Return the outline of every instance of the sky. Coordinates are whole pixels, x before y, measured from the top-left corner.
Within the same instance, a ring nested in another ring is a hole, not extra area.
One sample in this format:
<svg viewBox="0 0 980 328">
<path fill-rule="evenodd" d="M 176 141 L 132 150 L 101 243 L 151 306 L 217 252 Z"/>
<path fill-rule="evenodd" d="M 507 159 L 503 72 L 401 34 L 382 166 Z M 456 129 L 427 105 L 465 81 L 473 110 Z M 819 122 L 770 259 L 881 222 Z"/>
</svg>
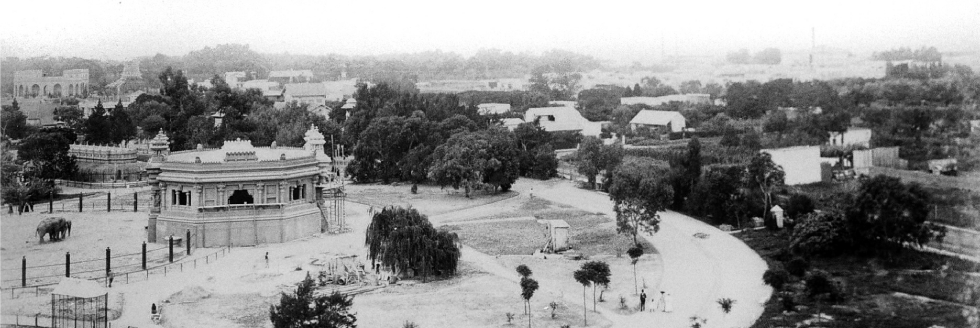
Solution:
<svg viewBox="0 0 980 328">
<path fill-rule="evenodd" d="M 941 51 L 980 51 L 980 0 L 897 1 L 817 0 L 807 2 L 746 0 L 738 1 L 530 1 L 268 1 L 256 0 L 214 1 L 134 0 L 50 1 L 41 0 L 6 2 L 0 26 L 0 57 L 73 56 L 88 58 L 122 60 L 158 54 L 183 55 L 190 51 L 225 43 L 247 44 L 255 51 L 269 53 L 370 55 L 438 50 L 470 56 L 480 49 L 495 48 L 507 51 L 537 53 L 558 48 L 589 54 L 614 63 L 656 63 L 663 55 L 717 55 L 744 48 L 754 52 L 772 46 L 785 52 L 809 50 L 812 30 L 817 44 L 863 54 L 900 47 L 936 46 Z"/>
</svg>

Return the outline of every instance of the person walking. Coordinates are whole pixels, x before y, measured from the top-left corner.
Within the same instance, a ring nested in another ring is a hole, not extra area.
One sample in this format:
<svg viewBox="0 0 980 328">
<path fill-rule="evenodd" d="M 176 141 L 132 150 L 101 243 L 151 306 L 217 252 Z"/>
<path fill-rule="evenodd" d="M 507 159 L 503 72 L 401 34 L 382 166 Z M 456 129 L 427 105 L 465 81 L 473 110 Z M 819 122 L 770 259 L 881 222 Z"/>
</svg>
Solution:
<svg viewBox="0 0 980 328">
<path fill-rule="evenodd" d="M 665 303 L 664 312 L 669 313 L 673 312 L 673 299 L 672 294 L 668 293 L 667 293 L 665 297 Z"/>
<path fill-rule="evenodd" d="M 647 296 L 645 293 L 645 290 L 641 290 L 640 299 L 640 310 L 641 312 L 645 311 L 645 304 Z"/>
<path fill-rule="evenodd" d="M 269 259 L 268 252 L 265 253 L 265 258 L 264 258 L 265 260 L 266 268 L 270 267 L 269 266 Z"/>
<path fill-rule="evenodd" d="M 110 270 L 108 270 L 107 273 L 107 279 L 108 287 L 110 288 L 112 287 L 112 283 L 114 279 L 114 273 Z"/>
<path fill-rule="evenodd" d="M 660 296 L 657 301 L 653 310 L 655 312 L 659 310 L 665 312 L 665 293 L 664 291 L 660 291 Z"/>
</svg>

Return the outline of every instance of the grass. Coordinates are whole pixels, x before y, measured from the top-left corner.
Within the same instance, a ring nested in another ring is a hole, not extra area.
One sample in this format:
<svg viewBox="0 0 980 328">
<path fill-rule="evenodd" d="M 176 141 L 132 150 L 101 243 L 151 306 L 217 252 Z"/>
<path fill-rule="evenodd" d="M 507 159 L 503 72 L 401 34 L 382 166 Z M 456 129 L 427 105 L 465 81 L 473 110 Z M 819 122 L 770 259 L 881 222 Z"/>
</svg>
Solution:
<svg viewBox="0 0 980 328">
<path fill-rule="evenodd" d="M 962 313 L 966 306 L 979 306 L 980 285 L 974 275 L 980 271 L 980 266 L 974 263 L 944 256 L 907 250 L 891 261 L 852 255 L 846 255 L 832 258 L 810 258 L 811 270 L 818 269 L 829 272 L 836 279 L 841 280 L 846 299 L 835 304 L 819 303 L 815 300 L 801 296 L 802 284 L 798 279 L 783 289 L 797 294 L 792 296 L 799 306 L 796 312 L 784 313 L 778 292 L 766 303 L 764 312 L 753 327 L 768 327 L 791 326 L 813 317 L 818 311 L 834 317 L 834 322 L 825 326 L 836 327 L 928 327 L 932 325 L 959 327 L 968 325 Z M 773 267 L 784 266 L 777 258 L 782 257 L 789 244 L 789 233 L 761 230 L 738 234 L 739 238 L 756 251 Z M 933 298 L 940 301 L 926 301 L 895 295 L 896 292 Z"/>
<path fill-rule="evenodd" d="M 576 209 L 563 205 L 555 204 L 539 198 L 525 199 L 515 211 L 497 214 L 477 219 L 490 220 L 508 218 L 533 216 L 536 220 L 485 222 L 447 225 L 446 227 L 459 234 L 463 243 L 489 255 L 528 255 L 545 246 L 548 237 L 545 225 L 537 223 L 537 220 L 565 220 L 570 226 L 569 243 L 573 249 L 587 256 L 602 254 L 612 255 L 624 254 L 632 243 L 632 236 L 616 233 L 615 222 L 605 216 Z M 640 242 L 648 250 L 653 249 L 652 245 L 641 238 Z"/>
</svg>

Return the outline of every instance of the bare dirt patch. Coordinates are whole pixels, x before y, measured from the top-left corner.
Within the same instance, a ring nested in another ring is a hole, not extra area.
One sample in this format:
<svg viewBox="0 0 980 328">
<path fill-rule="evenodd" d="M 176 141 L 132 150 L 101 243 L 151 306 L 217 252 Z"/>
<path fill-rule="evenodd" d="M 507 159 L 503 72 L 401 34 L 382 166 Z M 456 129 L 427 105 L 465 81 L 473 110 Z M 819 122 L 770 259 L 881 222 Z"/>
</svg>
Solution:
<svg viewBox="0 0 980 328">
<path fill-rule="evenodd" d="M 367 205 L 377 207 L 393 206 L 412 207 L 418 210 L 423 214 L 431 216 L 442 214 L 491 203 L 516 196 L 518 194 L 512 191 L 506 192 L 490 193 L 477 191 L 472 193 L 470 198 L 465 197 L 462 190 L 455 190 L 450 187 L 444 188 L 433 186 L 419 185 L 417 194 L 412 194 L 410 184 L 393 185 L 371 184 L 355 184 L 345 186 L 348 196 L 348 200 Z"/>
</svg>

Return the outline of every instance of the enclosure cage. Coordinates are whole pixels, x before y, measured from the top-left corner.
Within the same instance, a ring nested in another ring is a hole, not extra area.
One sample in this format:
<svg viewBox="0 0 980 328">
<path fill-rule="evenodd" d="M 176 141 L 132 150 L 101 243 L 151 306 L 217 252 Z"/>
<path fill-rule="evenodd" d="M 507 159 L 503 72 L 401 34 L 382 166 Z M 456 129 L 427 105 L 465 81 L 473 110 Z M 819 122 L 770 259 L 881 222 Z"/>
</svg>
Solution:
<svg viewBox="0 0 980 328">
<path fill-rule="evenodd" d="M 56 287 L 51 295 L 52 317 L 52 327 L 108 328 L 108 294 L 100 284 L 94 281 L 75 278 L 64 278 Z"/>
</svg>

